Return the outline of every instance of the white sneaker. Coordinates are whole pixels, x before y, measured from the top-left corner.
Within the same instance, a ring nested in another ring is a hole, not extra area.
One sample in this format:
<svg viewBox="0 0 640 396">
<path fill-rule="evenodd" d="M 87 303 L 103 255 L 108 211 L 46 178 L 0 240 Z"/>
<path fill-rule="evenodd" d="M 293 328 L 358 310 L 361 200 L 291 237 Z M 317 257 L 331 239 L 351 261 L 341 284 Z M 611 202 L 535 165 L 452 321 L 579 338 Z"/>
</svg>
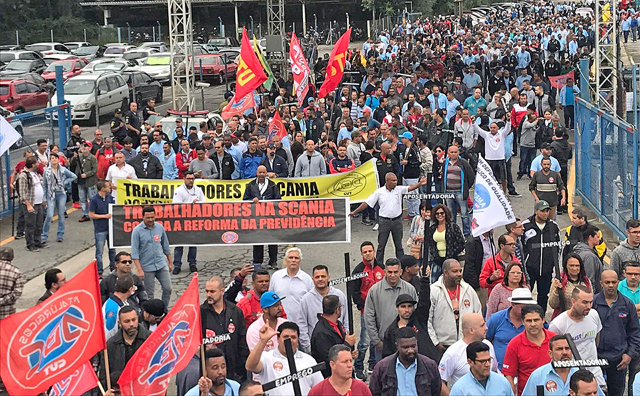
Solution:
<svg viewBox="0 0 640 396">
<path fill-rule="evenodd" d="M 377 222 L 373 227 L 372 229 L 375 231 L 377 231 L 379 229 L 379 225 Z"/>
</svg>

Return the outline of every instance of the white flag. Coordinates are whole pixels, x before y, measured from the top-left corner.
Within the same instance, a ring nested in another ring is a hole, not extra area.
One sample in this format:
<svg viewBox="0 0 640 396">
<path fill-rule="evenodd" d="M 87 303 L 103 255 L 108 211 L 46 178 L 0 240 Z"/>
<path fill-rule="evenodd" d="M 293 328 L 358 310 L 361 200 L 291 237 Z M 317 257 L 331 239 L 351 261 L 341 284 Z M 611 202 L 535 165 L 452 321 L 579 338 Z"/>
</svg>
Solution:
<svg viewBox="0 0 640 396">
<path fill-rule="evenodd" d="M 472 229 L 472 235 L 476 237 L 497 227 L 515 222 L 515 216 L 512 207 L 503 190 L 501 185 L 497 182 L 489 165 L 482 157 L 479 157 L 474 190 Z"/>
<path fill-rule="evenodd" d="M 10 124 L 3 116 L 0 116 L 0 157 L 17 141 L 22 137 Z"/>
</svg>

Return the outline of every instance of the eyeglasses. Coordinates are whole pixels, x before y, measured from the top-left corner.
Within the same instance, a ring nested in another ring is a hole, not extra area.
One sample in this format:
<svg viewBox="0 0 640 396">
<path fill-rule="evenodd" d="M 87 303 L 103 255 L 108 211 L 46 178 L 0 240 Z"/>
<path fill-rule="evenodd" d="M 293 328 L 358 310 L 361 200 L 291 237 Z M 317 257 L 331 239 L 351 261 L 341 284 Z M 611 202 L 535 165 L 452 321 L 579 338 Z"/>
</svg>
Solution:
<svg viewBox="0 0 640 396">
<path fill-rule="evenodd" d="M 436 211 L 435 216 L 444 216 L 445 214 L 445 212 L 437 212 Z"/>
<path fill-rule="evenodd" d="M 490 365 L 492 362 L 493 358 L 492 357 L 488 359 L 477 359 L 473 361 L 476 363 L 478 363 L 484 365 Z"/>
<path fill-rule="evenodd" d="M 189 180 L 195 180 L 195 178 L 193 177 L 187 177 L 184 179 Z"/>
<path fill-rule="evenodd" d="M 522 275 L 522 272 L 509 272 L 510 275 Z"/>
<path fill-rule="evenodd" d="M 506 243 L 503 245 L 510 246 L 515 246 L 515 242 L 511 243 Z"/>
<path fill-rule="evenodd" d="M 120 263 L 125 264 L 131 264 L 134 262 L 131 260 L 121 260 Z"/>
</svg>

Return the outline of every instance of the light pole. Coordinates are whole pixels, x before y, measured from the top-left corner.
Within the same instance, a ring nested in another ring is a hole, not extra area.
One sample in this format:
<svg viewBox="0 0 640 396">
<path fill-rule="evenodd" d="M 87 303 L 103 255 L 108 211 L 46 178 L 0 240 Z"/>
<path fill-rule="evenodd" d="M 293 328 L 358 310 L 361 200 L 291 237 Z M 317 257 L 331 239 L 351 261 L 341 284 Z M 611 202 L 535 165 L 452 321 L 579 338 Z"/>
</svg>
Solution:
<svg viewBox="0 0 640 396">
<path fill-rule="evenodd" d="M 316 14 L 315 13 L 313 14 L 314 20 L 314 27 L 316 32 L 318 31 L 317 18 Z"/>
<path fill-rule="evenodd" d="M 219 21 L 219 32 L 220 36 L 224 37 L 224 28 L 222 19 L 219 15 L 218 17 Z"/>
<path fill-rule="evenodd" d="M 158 31 L 158 40 L 159 42 L 162 41 L 161 34 L 161 26 L 159 21 L 157 21 Z"/>
<path fill-rule="evenodd" d="M 251 23 L 251 35 L 254 36 L 254 21 L 252 16 L 251 15 L 249 16 Z"/>
<path fill-rule="evenodd" d="M 131 28 L 129 22 L 126 22 L 126 23 L 128 30 L 128 39 L 127 43 L 130 44 L 131 42 Z"/>
<path fill-rule="evenodd" d="M 349 13 L 345 13 L 346 15 L 346 30 L 348 30 L 350 25 L 349 17 Z"/>
</svg>

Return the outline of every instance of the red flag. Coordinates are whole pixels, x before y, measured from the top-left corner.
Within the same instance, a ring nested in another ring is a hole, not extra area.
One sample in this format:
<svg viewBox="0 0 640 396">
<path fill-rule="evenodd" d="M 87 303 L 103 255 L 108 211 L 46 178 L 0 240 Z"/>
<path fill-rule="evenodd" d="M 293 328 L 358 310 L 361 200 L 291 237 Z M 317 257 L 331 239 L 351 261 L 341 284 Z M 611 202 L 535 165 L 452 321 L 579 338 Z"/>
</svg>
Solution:
<svg viewBox="0 0 640 396">
<path fill-rule="evenodd" d="M 11 395 L 37 394 L 45 391 L 52 385 L 67 378 L 75 371 L 106 346 L 97 271 L 96 265 L 92 263 L 69 281 L 45 301 L 28 310 L 14 314 L 0 321 L 0 377 Z"/>
<path fill-rule="evenodd" d="M 97 386 L 98 380 L 91 363 L 87 362 L 75 371 L 67 378 L 55 384 L 49 393 L 49 396 L 70 396 L 81 395 Z"/>
<path fill-rule="evenodd" d="M 266 81 L 267 77 L 258 58 L 257 57 L 249 40 L 247 35 L 246 28 L 243 28 L 243 32 L 240 55 L 236 75 L 236 83 L 235 100 L 239 100 L 259 87 L 262 83 Z"/>
<path fill-rule="evenodd" d="M 229 102 L 222 111 L 221 116 L 225 121 L 235 115 L 244 113 L 245 111 L 255 107 L 255 103 L 253 93 L 251 92 L 237 102 L 235 96 Z"/>
<path fill-rule="evenodd" d="M 186 367 L 200 345 L 202 340 L 198 285 L 198 277 L 196 272 L 193 277 L 188 287 L 164 319 L 134 354 L 127 364 L 118 381 L 122 395 L 144 395 L 148 396 L 159 395 L 165 395 L 171 377 Z"/>
<path fill-rule="evenodd" d="M 268 130 L 268 142 L 270 142 L 273 136 L 278 136 L 281 140 L 285 137 L 287 133 L 278 111 L 276 111 L 270 123 Z"/>
<path fill-rule="evenodd" d="M 323 98 L 337 87 L 341 80 L 344 73 L 344 69 L 346 60 L 346 55 L 350 41 L 351 29 L 350 27 L 339 39 L 336 43 L 330 55 L 330 58 L 326 70 L 325 80 L 319 90 L 318 95 L 319 98 Z"/>
<path fill-rule="evenodd" d="M 310 70 L 302 49 L 300 44 L 294 32 L 292 34 L 290 46 L 290 58 L 291 66 L 294 82 L 294 90 L 298 99 L 298 107 L 302 106 L 304 98 L 305 98 L 309 90 L 309 78 Z"/>
<path fill-rule="evenodd" d="M 549 78 L 550 84 L 553 88 L 560 89 L 566 85 L 566 80 L 569 78 L 574 79 L 574 71 L 561 75 L 557 76 L 550 76 Z"/>
</svg>

